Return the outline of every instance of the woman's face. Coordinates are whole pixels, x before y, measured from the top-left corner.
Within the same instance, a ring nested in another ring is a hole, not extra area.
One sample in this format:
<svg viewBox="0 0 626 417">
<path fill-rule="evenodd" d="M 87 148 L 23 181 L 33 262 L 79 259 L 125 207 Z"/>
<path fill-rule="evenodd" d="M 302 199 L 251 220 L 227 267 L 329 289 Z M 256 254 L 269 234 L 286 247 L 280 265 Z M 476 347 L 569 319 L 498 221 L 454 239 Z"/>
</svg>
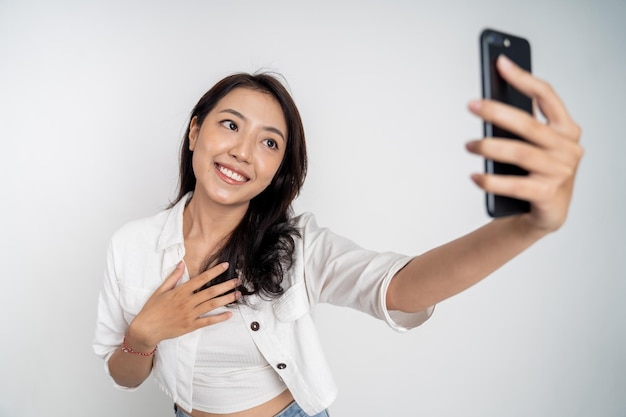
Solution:
<svg viewBox="0 0 626 417">
<path fill-rule="evenodd" d="M 190 148 L 193 152 L 193 170 L 197 180 L 193 198 L 206 198 L 210 201 L 224 206 L 247 207 L 251 199 L 261 193 L 271 182 L 281 164 L 287 144 L 287 125 L 281 106 L 275 98 L 269 94 L 245 88 L 236 88 L 222 98 L 199 126 L 195 117 L 190 123 Z"/>
</svg>

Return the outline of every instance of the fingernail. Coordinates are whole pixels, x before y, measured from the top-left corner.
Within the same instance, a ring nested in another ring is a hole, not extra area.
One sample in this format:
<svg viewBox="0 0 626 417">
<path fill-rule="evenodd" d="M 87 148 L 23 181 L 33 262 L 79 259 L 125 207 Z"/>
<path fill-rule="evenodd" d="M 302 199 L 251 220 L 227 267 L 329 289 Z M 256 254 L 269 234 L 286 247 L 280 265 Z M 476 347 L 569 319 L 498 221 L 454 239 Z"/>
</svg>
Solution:
<svg viewBox="0 0 626 417">
<path fill-rule="evenodd" d="M 184 261 L 180 261 L 176 267 L 176 269 L 180 269 L 184 268 Z"/>
<path fill-rule="evenodd" d="M 510 58 L 503 54 L 500 54 L 498 57 L 498 65 L 505 68 L 511 67 L 513 63 Z"/>
<path fill-rule="evenodd" d="M 475 149 L 477 143 L 478 142 L 473 140 L 468 142 L 465 145 L 466 149 L 471 151 Z"/>
<path fill-rule="evenodd" d="M 229 268 L 229 264 L 228 262 L 224 262 L 223 264 L 222 262 L 222 266 L 224 270 L 227 270 Z"/>
<path fill-rule="evenodd" d="M 482 100 L 473 100 L 469 102 L 468 106 L 471 111 L 476 112 L 480 111 L 480 110 L 482 106 Z"/>
</svg>

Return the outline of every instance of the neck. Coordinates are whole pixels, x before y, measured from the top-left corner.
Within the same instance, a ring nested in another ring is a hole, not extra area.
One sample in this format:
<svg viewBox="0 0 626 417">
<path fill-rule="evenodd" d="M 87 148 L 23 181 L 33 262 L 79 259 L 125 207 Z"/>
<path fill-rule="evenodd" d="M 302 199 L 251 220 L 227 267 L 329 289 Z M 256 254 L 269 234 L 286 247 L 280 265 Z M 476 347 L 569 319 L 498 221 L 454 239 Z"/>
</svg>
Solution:
<svg viewBox="0 0 626 417">
<path fill-rule="evenodd" d="M 219 205 L 202 198 L 201 194 L 195 193 L 184 211 L 183 234 L 186 241 L 191 241 L 200 242 L 213 245 L 225 238 L 234 230 L 243 218 L 248 208 L 248 204 L 235 207 Z"/>
</svg>

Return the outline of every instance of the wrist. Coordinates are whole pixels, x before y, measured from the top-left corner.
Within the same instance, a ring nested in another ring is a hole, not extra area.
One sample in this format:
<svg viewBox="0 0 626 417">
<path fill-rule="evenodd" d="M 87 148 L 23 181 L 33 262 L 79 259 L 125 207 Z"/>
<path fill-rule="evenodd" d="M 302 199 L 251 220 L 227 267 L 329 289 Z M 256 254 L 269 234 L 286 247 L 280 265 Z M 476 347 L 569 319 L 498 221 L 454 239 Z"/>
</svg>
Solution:
<svg viewBox="0 0 626 417">
<path fill-rule="evenodd" d="M 531 214 L 522 214 L 524 215 L 515 216 L 512 218 L 515 224 L 515 228 L 520 235 L 528 238 L 535 241 L 539 240 L 552 232 L 553 230 L 543 227 L 537 224 L 534 220 Z"/>
<path fill-rule="evenodd" d="M 141 353 L 153 354 L 156 349 L 158 342 L 156 341 L 149 340 L 142 336 L 142 332 L 138 331 L 133 321 L 128 329 L 124 337 L 122 346 L 123 350 L 126 349 L 127 353 L 132 353 L 143 354 Z"/>
<path fill-rule="evenodd" d="M 142 346 L 141 348 L 137 345 L 129 344 L 128 339 L 128 333 L 126 333 L 123 340 L 122 344 L 120 348 L 125 353 L 133 354 L 135 355 L 148 357 L 153 356 L 157 349 L 156 344 L 153 348 Z"/>
</svg>

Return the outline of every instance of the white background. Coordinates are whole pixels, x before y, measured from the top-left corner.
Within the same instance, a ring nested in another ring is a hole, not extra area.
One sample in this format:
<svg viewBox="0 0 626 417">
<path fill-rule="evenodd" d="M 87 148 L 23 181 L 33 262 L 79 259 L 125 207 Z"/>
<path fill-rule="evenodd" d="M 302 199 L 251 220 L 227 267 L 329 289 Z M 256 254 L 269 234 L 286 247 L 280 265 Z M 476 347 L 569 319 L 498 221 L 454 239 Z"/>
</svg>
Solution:
<svg viewBox="0 0 626 417">
<path fill-rule="evenodd" d="M 199 97 L 217 80 L 235 71 L 276 70 L 284 75 L 304 118 L 310 156 L 310 173 L 295 210 L 315 212 L 319 222 L 369 248 L 418 254 L 486 223 L 482 193 L 468 180 L 471 173 L 482 169 L 482 160 L 465 153 L 464 142 L 482 134 L 481 122 L 467 113 L 466 103 L 479 95 L 478 34 L 484 26 L 526 36 L 533 46 L 534 72 L 554 84 L 582 129 L 585 152 L 567 225 L 475 287 L 439 305 L 431 321 L 407 334 L 397 334 L 379 322 L 345 309 L 323 306 L 316 311 L 320 334 L 340 387 L 340 396 L 330 410 L 336 416 L 626 416 L 626 253 L 625 188 L 626 1 L 391 1 L 309 2 L 209 1 L 0 1 L 0 175 L 2 187 L 0 325 L 0 416 L 170 416 L 171 404 L 151 380 L 133 394 L 116 391 L 105 378 L 101 361 L 91 350 L 97 295 L 101 284 L 107 241 L 124 222 L 162 210 L 175 195 L 178 150 L 189 112 Z"/>
</svg>

